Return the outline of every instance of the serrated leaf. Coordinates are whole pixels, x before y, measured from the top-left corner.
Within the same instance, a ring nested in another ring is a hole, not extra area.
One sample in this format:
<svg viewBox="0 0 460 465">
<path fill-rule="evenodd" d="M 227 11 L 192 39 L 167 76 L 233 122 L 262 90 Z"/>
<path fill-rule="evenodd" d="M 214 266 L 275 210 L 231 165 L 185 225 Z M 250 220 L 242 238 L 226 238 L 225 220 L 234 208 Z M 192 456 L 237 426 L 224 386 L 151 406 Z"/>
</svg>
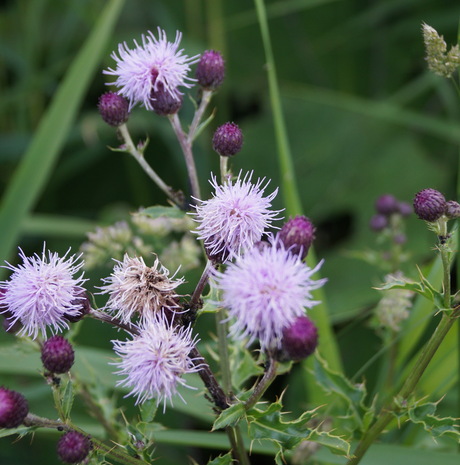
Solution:
<svg viewBox="0 0 460 465">
<path fill-rule="evenodd" d="M 319 431 L 315 428 L 310 434 L 307 439 L 308 440 L 322 445 L 327 448 L 332 452 L 337 455 L 343 455 L 348 456 L 350 452 L 350 443 L 338 436 L 333 435 L 328 432 L 324 431 Z"/>
<path fill-rule="evenodd" d="M 213 431 L 223 428 L 236 425 L 245 414 L 245 409 L 243 403 L 238 403 L 233 405 L 232 405 L 221 413 L 214 423 L 212 430 Z"/>
<path fill-rule="evenodd" d="M 315 381 L 329 394 L 335 393 L 340 398 L 345 401 L 348 406 L 347 414 L 342 417 L 351 422 L 351 428 L 365 431 L 365 425 L 368 425 L 374 417 L 374 412 L 372 407 L 370 408 L 365 405 L 365 400 L 367 393 L 364 383 L 353 384 L 342 374 L 331 370 L 323 359 L 316 354 L 313 366 Z"/>
<path fill-rule="evenodd" d="M 264 371 L 262 367 L 258 365 L 249 351 L 240 344 L 232 344 L 230 347 L 231 356 L 230 357 L 230 367 L 232 380 L 232 384 L 236 390 L 241 388 L 244 382 L 253 377 L 262 375 Z"/>
<path fill-rule="evenodd" d="M 460 419 L 449 417 L 440 418 L 435 416 L 438 403 L 430 402 L 421 404 L 416 403 L 408 408 L 408 414 L 409 420 L 416 424 L 421 424 L 427 432 L 429 432 L 434 437 L 446 435 L 460 441 Z"/>
<path fill-rule="evenodd" d="M 62 401 L 62 408 L 64 415 L 66 419 L 70 418 L 70 412 L 71 412 L 75 396 L 74 390 L 73 388 L 73 384 L 69 378 L 61 391 Z"/>
<path fill-rule="evenodd" d="M 159 206 L 153 206 L 140 210 L 139 214 L 144 214 L 152 218 L 166 217 L 171 218 L 177 219 L 181 219 L 185 217 L 186 213 L 178 208 L 172 207 L 163 206 L 157 205 Z"/>
<path fill-rule="evenodd" d="M 20 426 L 16 428 L 0 428 L 0 438 L 2 438 L 14 435 L 24 436 L 28 433 L 35 430 L 37 428 L 35 427 L 28 427 Z"/>
<path fill-rule="evenodd" d="M 309 411 L 305 412 L 297 419 L 290 421 L 284 422 L 282 418 L 283 412 L 281 411 L 282 406 L 279 401 L 269 405 L 267 409 L 263 410 L 256 408 L 250 409 L 247 414 L 248 424 L 248 430 L 250 438 L 259 440 L 266 439 L 272 441 L 282 448 L 282 450 L 291 449 L 303 440 L 307 438 L 311 430 L 306 423 L 316 414 L 316 411 Z"/>
<path fill-rule="evenodd" d="M 218 456 L 218 457 L 208 462 L 208 465 L 228 465 L 232 464 L 233 460 L 231 453 L 230 452 L 222 456 Z"/>
</svg>

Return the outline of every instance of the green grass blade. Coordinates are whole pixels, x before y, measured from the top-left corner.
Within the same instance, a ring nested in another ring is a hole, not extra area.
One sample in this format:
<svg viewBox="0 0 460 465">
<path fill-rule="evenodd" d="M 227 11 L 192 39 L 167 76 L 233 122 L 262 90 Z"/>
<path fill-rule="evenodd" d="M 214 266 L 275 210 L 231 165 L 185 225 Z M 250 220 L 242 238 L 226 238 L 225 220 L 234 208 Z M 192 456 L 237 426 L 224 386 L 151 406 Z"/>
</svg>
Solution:
<svg viewBox="0 0 460 465">
<path fill-rule="evenodd" d="M 102 55 L 106 50 L 107 43 L 124 2 L 120 0 L 111 0 L 102 12 L 92 32 L 73 62 L 40 124 L 36 134 L 8 186 L 3 198 L 0 213 L 0 260 L 7 259 L 18 240 L 22 223 L 35 204 L 48 179 L 69 131 L 73 123 L 81 101 L 84 96 Z"/>
</svg>

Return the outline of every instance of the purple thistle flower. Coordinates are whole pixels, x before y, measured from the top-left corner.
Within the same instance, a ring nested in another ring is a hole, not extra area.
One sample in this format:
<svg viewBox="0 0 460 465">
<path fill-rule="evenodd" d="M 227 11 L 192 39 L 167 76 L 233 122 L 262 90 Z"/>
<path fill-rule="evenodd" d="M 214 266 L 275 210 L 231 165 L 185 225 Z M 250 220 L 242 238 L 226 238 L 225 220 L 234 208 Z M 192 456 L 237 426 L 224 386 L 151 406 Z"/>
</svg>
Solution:
<svg viewBox="0 0 460 465">
<path fill-rule="evenodd" d="M 190 388 L 182 377 L 184 374 L 196 372 L 201 369 L 201 365 L 195 363 L 195 359 L 190 358 L 190 352 L 197 342 L 196 337 L 192 337 L 192 328 L 183 326 L 177 327 L 167 321 L 165 314 L 159 313 L 152 319 L 146 322 L 141 328 L 140 333 L 131 340 L 125 341 L 112 341 L 117 355 L 121 357 L 121 361 L 115 364 L 121 369 L 116 373 L 127 376 L 116 384 L 132 389 L 127 396 L 132 395 L 137 396 L 136 405 L 150 399 L 156 399 L 158 404 L 163 403 L 165 410 L 167 401 L 172 402 L 172 397 L 177 394 L 185 401 L 177 391 L 179 385 Z"/>
<path fill-rule="evenodd" d="M 116 62 L 116 69 L 109 68 L 103 71 L 104 74 L 116 76 L 115 84 L 119 89 L 118 93 L 129 100 L 130 108 L 139 103 L 149 110 L 153 109 L 151 100 L 152 94 L 158 91 L 160 87 L 175 99 L 179 100 L 181 93 L 178 88 L 183 87 L 190 88 L 195 80 L 187 76 L 190 70 L 190 64 L 196 63 L 199 59 L 199 55 L 192 57 L 183 54 L 183 49 L 178 50 L 182 35 L 178 30 L 174 42 L 168 42 L 165 31 L 158 27 L 158 40 L 150 30 L 147 36 L 142 35 L 142 42 L 140 46 L 134 39 L 135 49 L 129 49 L 125 41 L 118 45 L 118 56 L 115 51 L 110 55 Z"/>
<path fill-rule="evenodd" d="M 264 192 L 270 181 L 263 185 L 265 178 L 257 180 L 255 184 L 251 183 L 252 172 L 246 174 L 242 180 L 240 174 L 235 182 L 228 181 L 222 185 L 218 184 L 216 179 L 213 175 L 210 182 L 216 191 L 211 199 L 204 201 L 200 201 L 200 205 L 196 205 L 195 221 L 200 224 L 197 228 L 198 238 L 204 241 L 204 245 L 210 257 L 222 254 L 226 257 L 240 254 L 245 250 L 251 248 L 255 242 L 260 240 L 266 228 L 270 227 L 272 221 L 280 218 L 276 216 L 280 211 L 270 211 L 271 202 L 279 190 L 277 189 L 268 196 L 264 196 Z"/>
<path fill-rule="evenodd" d="M 255 338 L 259 339 L 262 350 L 280 348 L 284 329 L 292 325 L 297 318 L 305 314 L 305 308 L 310 308 L 320 302 L 312 300 L 311 292 L 325 284 L 326 279 L 312 280 L 311 276 L 322 266 L 322 260 L 313 270 L 305 265 L 298 256 L 285 249 L 282 243 L 276 238 L 271 238 L 269 246 L 263 247 L 254 247 L 242 256 L 234 263 L 230 263 L 224 272 L 215 272 L 218 287 L 222 292 L 222 299 L 221 304 L 229 310 L 229 316 L 234 320 L 230 329 L 231 334 L 241 338 L 248 337 L 250 344 Z"/>
<path fill-rule="evenodd" d="M 105 308 L 111 312 L 125 323 L 129 323 L 136 314 L 140 315 L 142 319 L 149 319 L 164 308 L 173 309 L 178 308 L 176 299 L 180 296 L 175 293 L 175 289 L 184 282 L 184 278 L 173 280 L 174 276 L 169 277 L 169 272 L 156 258 L 152 267 L 148 267 L 141 257 L 130 258 L 126 253 L 122 262 L 118 261 L 111 276 L 102 280 L 106 285 L 101 287 L 101 294 L 109 294 L 109 298 Z"/>
<path fill-rule="evenodd" d="M 41 257 L 37 254 L 27 258 L 21 248 L 19 254 L 24 263 L 14 266 L 8 263 L 6 267 L 13 272 L 8 281 L 0 282 L 0 286 L 5 292 L 0 294 L 0 313 L 8 312 L 13 326 L 19 320 L 23 327 L 17 335 L 27 335 L 35 339 L 40 331 L 44 337 L 48 326 L 53 333 L 69 327 L 66 316 L 75 316 L 80 314 L 84 290 L 82 286 L 85 281 L 82 274 L 77 279 L 73 277 L 80 269 L 84 263 L 76 263 L 80 256 L 68 256 L 69 250 L 63 257 L 59 257 L 57 253 L 46 252 L 44 247 Z"/>
</svg>

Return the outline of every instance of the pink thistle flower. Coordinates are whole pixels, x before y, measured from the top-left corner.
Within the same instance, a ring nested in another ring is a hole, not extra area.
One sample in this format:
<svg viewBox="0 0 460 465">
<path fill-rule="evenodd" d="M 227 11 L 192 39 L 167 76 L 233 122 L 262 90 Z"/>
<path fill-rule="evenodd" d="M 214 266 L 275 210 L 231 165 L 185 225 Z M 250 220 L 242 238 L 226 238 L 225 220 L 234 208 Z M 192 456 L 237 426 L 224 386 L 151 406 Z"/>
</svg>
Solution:
<svg viewBox="0 0 460 465">
<path fill-rule="evenodd" d="M 118 45 L 118 56 L 115 51 L 110 55 L 116 62 L 116 69 L 109 68 L 103 71 L 104 74 L 116 76 L 116 80 L 112 84 L 116 85 L 119 89 L 118 93 L 129 100 L 129 109 L 139 103 L 149 110 L 153 110 L 152 103 L 152 93 L 160 91 L 167 91 L 174 99 L 179 100 L 181 93 L 178 88 L 182 87 L 191 88 L 195 80 L 187 76 L 190 70 L 190 64 L 196 63 L 199 59 L 199 55 L 189 57 L 183 54 L 183 49 L 178 50 L 182 35 L 178 30 L 174 42 L 168 41 L 164 30 L 158 28 L 158 40 L 150 30 L 147 36 L 142 35 L 142 46 L 134 40 L 135 48 L 131 50 L 125 42 Z"/>
<path fill-rule="evenodd" d="M 214 175 L 209 183 L 214 187 L 215 191 L 211 199 L 202 201 L 196 206 L 195 221 L 199 224 L 196 230 L 199 239 L 204 241 L 204 245 L 208 254 L 211 258 L 221 255 L 225 257 L 239 255 L 244 251 L 251 248 L 254 244 L 261 239 L 265 229 L 271 226 L 271 221 L 280 219 L 277 215 L 280 211 L 270 211 L 271 203 L 278 191 L 277 187 L 269 196 L 264 196 L 264 192 L 270 181 L 263 186 L 265 178 L 259 179 L 255 184 L 251 183 L 252 171 L 241 178 L 241 173 L 235 182 L 228 181 L 222 185 L 218 184 Z"/>
<path fill-rule="evenodd" d="M 109 299 L 105 308 L 111 312 L 125 323 L 129 323 L 134 316 L 139 314 L 142 319 L 147 319 L 166 308 L 173 310 L 179 307 L 176 299 L 180 296 L 175 293 L 175 289 L 184 282 L 183 278 L 174 280 L 174 275 L 169 278 L 169 271 L 156 258 L 152 268 L 146 265 L 142 257 L 129 257 L 126 253 L 122 262 L 117 261 L 111 276 L 102 280 L 106 285 L 101 287 L 101 294 L 109 294 Z"/>
<path fill-rule="evenodd" d="M 112 341 L 117 355 L 121 357 L 121 361 L 115 364 L 121 369 L 116 373 L 127 376 L 116 384 L 132 389 L 127 396 L 137 396 L 136 405 L 150 399 L 156 399 L 159 405 L 162 401 L 165 410 L 167 401 L 172 402 L 172 397 L 177 394 L 185 402 L 177 390 L 179 385 L 193 389 L 192 387 L 187 385 L 182 376 L 188 373 L 193 373 L 201 370 L 201 364 L 195 364 L 195 359 L 191 358 L 189 354 L 197 342 L 196 337 L 192 337 L 192 328 L 183 326 L 176 327 L 168 321 L 163 313 L 158 313 L 141 327 L 140 333 L 131 340 L 123 341 Z"/>
<path fill-rule="evenodd" d="M 8 312 L 11 320 L 11 326 L 20 321 L 22 328 L 17 335 L 27 335 L 35 339 L 40 331 L 44 337 L 48 326 L 53 333 L 69 327 L 67 317 L 79 316 L 84 299 L 83 273 L 77 279 L 73 276 L 82 268 L 83 262 L 76 263 L 80 256 L 68 256 L 69 250 L 63 257 L 59 257 L 57 253 L 46 252 L 44 247 L 41 257 L 36 254 L 28 258 L 20 248 L 19 256 L 23 259 L 23 263 L 16 266 L 7 263 L 6 268 L 13 272 L 8 281 L 0 282 L 0 289 L 4 289 L 0 296 L 0 313 Z"/>
<path fill-rule="evenodd" d="M 298 317 L 305 315 L 305 308 L 311 308 L 320 302 L 312 300 L 311 292 L 325 284 L 326 279 L 312 280 L 311 276 L 321 267 L 322 261 L 312 270 L 301 261 L 300 257 L 285 249 L 282 243 L 277 239 L 272 237 L 266 247 L 254 247 L 228 266 L 224 272 L 215 272 L 217 286 L 222 292 L 221 306 L 228 308 L 229 316 L 233 321 L 230 330 L 231 334 L 239 338 L 249 338 L 249 344 L 255 339 L 259 339 L 262 350 L 280 348 L 284 330 L 293 324 Z"/>
</svg>

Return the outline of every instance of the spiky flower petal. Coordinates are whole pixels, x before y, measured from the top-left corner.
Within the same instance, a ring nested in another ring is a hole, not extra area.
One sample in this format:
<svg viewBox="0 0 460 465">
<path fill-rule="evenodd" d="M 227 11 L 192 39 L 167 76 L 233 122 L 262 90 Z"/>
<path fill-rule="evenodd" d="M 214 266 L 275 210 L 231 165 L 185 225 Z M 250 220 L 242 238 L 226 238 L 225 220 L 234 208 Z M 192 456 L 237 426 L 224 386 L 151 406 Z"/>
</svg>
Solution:
<svg viewBox="0 0 460 465">
<path fill-rule="evenodd" d="M 143 319 L 148 319 L 164 308 L 174 309 L 178 307 L 176 299 L 180 296 L 175 293 L 175 289 L 184 282 L 183 278 L 175 280 L 169 276 L 169 272 L 156 257 L 152 268 L 146 265 L 142 257 L 129 257 L 126 253 L 122 262 L 117 261 L 112 275 L 102 280 L 106 285 L 101 287 L 101 294 L 110 294 L 106 308 L 125 323 L 130 322 L 132 318 L 138 314 Z"/>
<path fill-rule="evenodd" d="M 235 182 L 228 181 L 222 185 L 218 184 L 216 179 L 213 175 L 210 182 L 215 190 L 212 199 L 201 201 L 196 207 L 195 220 L 200 224 L 197 228 L 198 238 L 203 240 L 207 253 L 211 257 L 221 254 L 225 257 L 237 255 L 252 247 L 254 243 L 260 240 L 266 228 L 270 227 L 272 221 L 278 219 L 277 215 L 279 211 L 270 210 L 271 204 L 279 189 L 264 197 L 265 190 L 269 182 L 263 185 L 265 178 L 257 180 L 255 184 L 251 183 L 252 172 L 248 172 L 242 179 L 240 174 Z"/>
<path fill-rule="evenodd" d="M 285 249 L 282 243 L 276 238 L 272 238 L 266 247 L 255 247 L 237 259 L 235 263 L 230 263 L 224 272 L 216 272 L 217 285 L 222 291 L 221 305 L 226 307 L 233 322 L 230 330 L 232 335 L 241 338 L 249 338 L 249 342 L 259 338 L 262 350 L 280 347 L 284 329 L 292 325 L 297 318 L 305 314 L 305 308 L 310 308 L 320 302 L 312 300 L 311 292 L 324 284 L 327 279 L 312 280 L 311 276 L 321 267 L 322 261 L 312 270 L 301 261 L 300 257 Z"/>
<path fill-rule="evenodd" d="M 113 84 L 119 88 L 118 93 L 129 100 L 130 108 L 139 103 L 149 110 L 153 110 L 151 98 L 155 99 L 154 95 L 160 88 L 171 95 L 174 99 L 179 100 L 181 95 L 179 87 L 189 88 L 193 85 L 194 79 L 188 77 L 191 64 L 199 61 L 199 56 L 189 57 L 183 53 L 183 49 L 178 50 L 182 35 L 178 30 L 174 42 L 168 41 L 164 30 L 158 28 L 158 39 L 150 30 L 146 36 L 142 34 L 142 44 L 140 45 L 134 40 L 135 48 L 131 50 L 125 42 L 118 45 L 118 54 L 114 51 L 111 56 L 116 62 L 116 69 L 109 68 L 103 73 L 117 77 Z"/>
<path fill-rule="evenodd" d="M 121 369 L 116 373 L 127 377 L 116 384 L 130 388 L 129 395 L 137 396 L 136 405 L 150 399 L 156 399 L 158 405 L 162 402 L 165 410 L 167 401 L 171 402 L 174 395 L 178 394 L 177 390 L 179 385 L 189 387 L 182 376 L 186 374 L 199 371 L 201 366 L 189 356 L 196 343 L 196 337 L 192 337 L 192 328 L 183 326 L 177 327 L 168 321 L 163 313 L 158 313 L 141 327 L 140 333 L 131 340 L 123 341 L 113 341 L 114 349 L 121 361 L 115 364 Z"/>
<path fill-rule="evenodd" d="M 19 256 L 23 259 L 23 263 L 16 266 L 7 263 L 6 268 L 13 272 L 9 280 L 0 283 L 0 288 L 4 290 L 0 295 L 0 313 L 10 312 L 12 326 L 18 320 L 23 326 L 18 335 L 25 334 L 35 339 L 40 331 L 44 337 L 48 326 L 54 334 L 69 326 L 67 318 L 81 314 L 81 308 L 84 302 L 83 274 L 76 278 L 73 276 L 79 271 L 83 264 L 76 261 L 81 257 L 75 255 L 68 257 L 69 250 L 63 257 L 59 257 L 57 253 L 45 252 L 45 248 L 40 256 L 36 254 L 27 258 L 20 248 Z"/>
</svg>

